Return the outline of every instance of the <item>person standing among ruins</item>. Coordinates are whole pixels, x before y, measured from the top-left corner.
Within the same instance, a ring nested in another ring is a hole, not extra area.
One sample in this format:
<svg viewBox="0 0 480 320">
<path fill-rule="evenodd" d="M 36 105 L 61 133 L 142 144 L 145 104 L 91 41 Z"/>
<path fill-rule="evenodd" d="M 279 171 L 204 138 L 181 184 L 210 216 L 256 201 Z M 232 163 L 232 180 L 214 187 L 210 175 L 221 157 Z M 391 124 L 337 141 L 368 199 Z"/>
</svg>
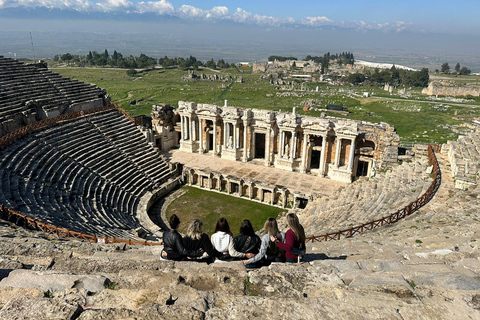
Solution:
<svg viewBox="0 0 480 320">
<path fill-rule="evenodd" d="M 193 258 L 202 256 L 203 252 L 202 250 L 187 250 L 183 245 L 182 237 L 178 231 L 178 228 L 180 224 L 180 220 L 176 214 L 174 214 L 170 217 L 169 222 L 171 230 L 165 231 L 163 235 L 163 239 L 164 247 L 160 256 L 165 259 L 178 261 L 183 260 L 189 257 Z"/>
<path fill-rule="evenodd" d="M 260 248 L 259 253 L 252 258 L 243 261 L 246 268 L 258 268 L 262 266 L 267 266 L 271 264 L 271 262 L 284 262 L 284 251 L 277 247 L 276 242 L 280 241 L 284 241 L 285 237 L 284 233 L 279 231 L 278 226 L 276 219 L 272 218 L 268 218 L 264 224 L 264 228 L 266 233 L 261 239 L 261 244 Z M 271 240 L 273 237 L 274 241 Z"/>
<path fill-rule="evenodd" d="M 292 212 L 287 215 L 287 223 L 289 227 L 285 235 L 285 242 L 280 242 L 278 238 L 274 236 L 270 236 L 271 241 L 274 241 L 277 247 L 285 251 L 286 262 L 295 262 L 299 261 L 299 256 L 303 256 L 305 253 L 305 238 L 306 238 L 303 226 L 299 222 L 298 216 Z"/>
<path fill-rule="evenodd" d="M 218 220 L 216 225 L 214 234 L 211 237 L 211 241 L 214 247 L 218 252 L 222 253 L 222 256 L 218 258 L 223 261 L 231 261 L 237 258 L 245 258 L 245 253 L 239 252 L 234 248 L 233 235 L 231 231 L 227 220 L 223 217 Z M 249 254 L 249 257 L 253 257 L 253 254 Z"/>
<path fill-rule="evenodd" d="M 223 255 L 215 249 L 210 240 L 207 234 L 203 233 L 202 226 L 203 228 L 203 223 L 199 220 L 195 218 L 190 224 L 187 230 L 186 235 L 183 239 L 183 244 L 186 250 L 196 251 L 197 250 L 201 250 L 205 253 L 198 259 L 195 261 L 204 262 L 213 262 L 215 258 L 219 258 Z"/>
</svg>

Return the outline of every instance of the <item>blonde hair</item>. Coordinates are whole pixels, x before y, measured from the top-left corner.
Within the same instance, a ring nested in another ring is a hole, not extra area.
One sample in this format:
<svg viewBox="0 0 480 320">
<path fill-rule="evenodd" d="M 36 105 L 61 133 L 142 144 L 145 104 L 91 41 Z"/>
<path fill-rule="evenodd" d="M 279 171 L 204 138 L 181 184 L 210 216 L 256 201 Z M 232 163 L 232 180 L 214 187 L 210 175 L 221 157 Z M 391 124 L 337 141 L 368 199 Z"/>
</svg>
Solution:
<svg viewBox="0 0 480 320">
<path fill-rule="evenodd" d="M 301 243 L 305 242 L 305 238 L 306 238 L 303 226 L 299 223 L 299 220 L 297 215 L 293 213 L 289 213 L 288 215 L 287 213 L 287 222 L 290 228 L 294 232 L 296 240 L 300 243 Z"/>
<path fill-rule="evenodd" d="M 192 221 L 188 227 L 186 234 L 187 237 L 192 239 L 194 240 L 200 240 L 203 233 L 202 228 L 203 224 L 200 220 L 196 219 Z"/>
</svg>

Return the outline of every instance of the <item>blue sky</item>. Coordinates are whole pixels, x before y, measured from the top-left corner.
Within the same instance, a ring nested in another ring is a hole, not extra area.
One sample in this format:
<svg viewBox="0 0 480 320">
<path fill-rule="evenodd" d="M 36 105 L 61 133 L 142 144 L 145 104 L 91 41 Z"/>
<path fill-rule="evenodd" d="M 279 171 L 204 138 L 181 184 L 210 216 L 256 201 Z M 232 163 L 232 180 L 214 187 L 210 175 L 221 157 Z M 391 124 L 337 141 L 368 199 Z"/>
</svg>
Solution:
<svg viewBox="0 0 480 320">
<path fill-rule="evenodd" d="M 288 1 L 284 0 L 270 1 L 254 1 L 250 0 L 236 1 L 226 0 L 222 1 L 214 0 L 195 1 L 191 0 L 168 0 L 153 1 L 123 0 L 0 0 L 0 13 L 2 17 L 22 18 L 22 11 L 30 17 L 35 15 L 35 11 L 52 11 L 48 18 L 57 15 L 60 19 L 64 14 L 81 13 L 84 18 L 101 13 L 115 13 L 129 16 L 133 19 L 141 20 L 146 15 L 161 20 L 167 17 L 188 21 L 202 21 L 208 23 L 228 23 L 257 25 L 269 27 L 316 28 L 323 27 L 348 28 L 359 30 L 379 30 L 387 32 L 398 32 L 407 31 L 428 33 L 432 32 L 443 33 L 480 34 L 480 24 L 478 16 L 480 11 L 480 0 L 459 0 L 455 1 L 437 0 L 404 0 L 400 1 L 344 0 L 340 1 L 328 0 Z"/>
</svg>

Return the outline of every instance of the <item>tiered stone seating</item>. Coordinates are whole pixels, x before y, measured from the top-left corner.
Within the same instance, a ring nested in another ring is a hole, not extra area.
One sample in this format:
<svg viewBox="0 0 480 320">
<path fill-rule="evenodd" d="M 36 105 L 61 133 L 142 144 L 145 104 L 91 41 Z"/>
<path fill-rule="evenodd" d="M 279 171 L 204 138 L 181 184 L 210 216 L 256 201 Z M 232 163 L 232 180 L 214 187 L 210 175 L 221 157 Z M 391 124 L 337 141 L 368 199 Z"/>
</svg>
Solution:
<svg viewBox="0 0 480 320">
<path fill-rule="evenodd" d="M 42 64 L 24 64 L 15 60 L 0 56 L 0 136 L 28 123 L 48 117 L 49 110 L 55 110 L 54 115 L 69 111 L 71 107 L 83 109 L 104 105 L 106 92 L 98 87 L 75 80 L 64 78 L 50 71 Z"/>
<path fill-rule="evenodd" d="M 455 179 L 455 187 L 463 189 L 467 189 L 471 186 L 477 184 L 477 179 L 480 173 L 480 132 L 477 130 L 469 133 L 464 136 L 460 136 L 457 141 L 449 141 L 449 147 L 448 156 L 452 170 L 452 175 Z"/>
<path fill-rule="evenodd" d="M 143 138 L 142 134 L 119 111 L 113 110 L 101 114 L 97 114 L 32 134 L 10 146 L 0 153 L 0 202 L 16 210 L 46 223 L 76 231 L 103 236 L 125 238 L 137 238 L 134 229 L 141 227 L 135 215 L 140 199 L 146 192 L 154 190 L 167 180 L 171 174 L 167 164 Z"/>
<path fill-rule="evenodd" d="M 336 231 L 371 221 L 392 213 L 418 198 L 427 190 L 431 183 L 431 179 L 426 172 L 428 161 L 427 157 L 414 158 L 411 163 L 405 162 L 385 172 L 377 172 L 376 176 L 371 178 L 363 178 L 337 191 L 334 197 L 320 197 L 312 201 L 301 215 L 301 222 L 306 228 L 306 233 L 318 235 L 323 233 Z"/>
</svg>

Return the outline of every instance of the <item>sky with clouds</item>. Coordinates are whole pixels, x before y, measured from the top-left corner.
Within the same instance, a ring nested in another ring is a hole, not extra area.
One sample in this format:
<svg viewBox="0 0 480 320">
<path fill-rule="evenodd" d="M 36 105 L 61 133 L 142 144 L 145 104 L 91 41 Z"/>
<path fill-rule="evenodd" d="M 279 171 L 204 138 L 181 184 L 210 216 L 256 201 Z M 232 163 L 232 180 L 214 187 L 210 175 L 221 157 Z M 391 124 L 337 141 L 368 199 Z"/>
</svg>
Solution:
<svg viewBox="0 0 480 320">
<path fill-rule="evenodd" d="M 378 30 L 388 32 L 397 32 L 408 31 L 430 33 L 428 32 L 464 33 L 480 33 L 480 23 L 478 17 L 480 10 L 480 0 L 458 0 L 454 2 L 445 0 L 415 0 L 389 1 L 355 0 L 329 1 L 319 0 L 295 1 L 278 0 L 274 1 L 254 1 L 250 0 L 236 1 L 226 0 L 222 1 L 214 0 L 195 1 L 181 0 L 140 1 L 134 0 L 0 0 L 0 14 L 4 11 L 4 18 L 11 12 L 15 13 L 15 18 L 21 18 L 22 10 L 28 13 L 30 18 L 34 10 L 51 10 L 61 19 L 63 13 L 80 13 L 84 18 L 101 13 L 112 13 L 125 15 L 141 21 L 143 16 L 155 17 L 159 21 L 167 17 L 188 21 L 200 21 L 210 23 L 231 23 L 263 26 L 268 27 L 316 28 L 320 27 L 345 28 L 360 30 Z"/>
</svg>

